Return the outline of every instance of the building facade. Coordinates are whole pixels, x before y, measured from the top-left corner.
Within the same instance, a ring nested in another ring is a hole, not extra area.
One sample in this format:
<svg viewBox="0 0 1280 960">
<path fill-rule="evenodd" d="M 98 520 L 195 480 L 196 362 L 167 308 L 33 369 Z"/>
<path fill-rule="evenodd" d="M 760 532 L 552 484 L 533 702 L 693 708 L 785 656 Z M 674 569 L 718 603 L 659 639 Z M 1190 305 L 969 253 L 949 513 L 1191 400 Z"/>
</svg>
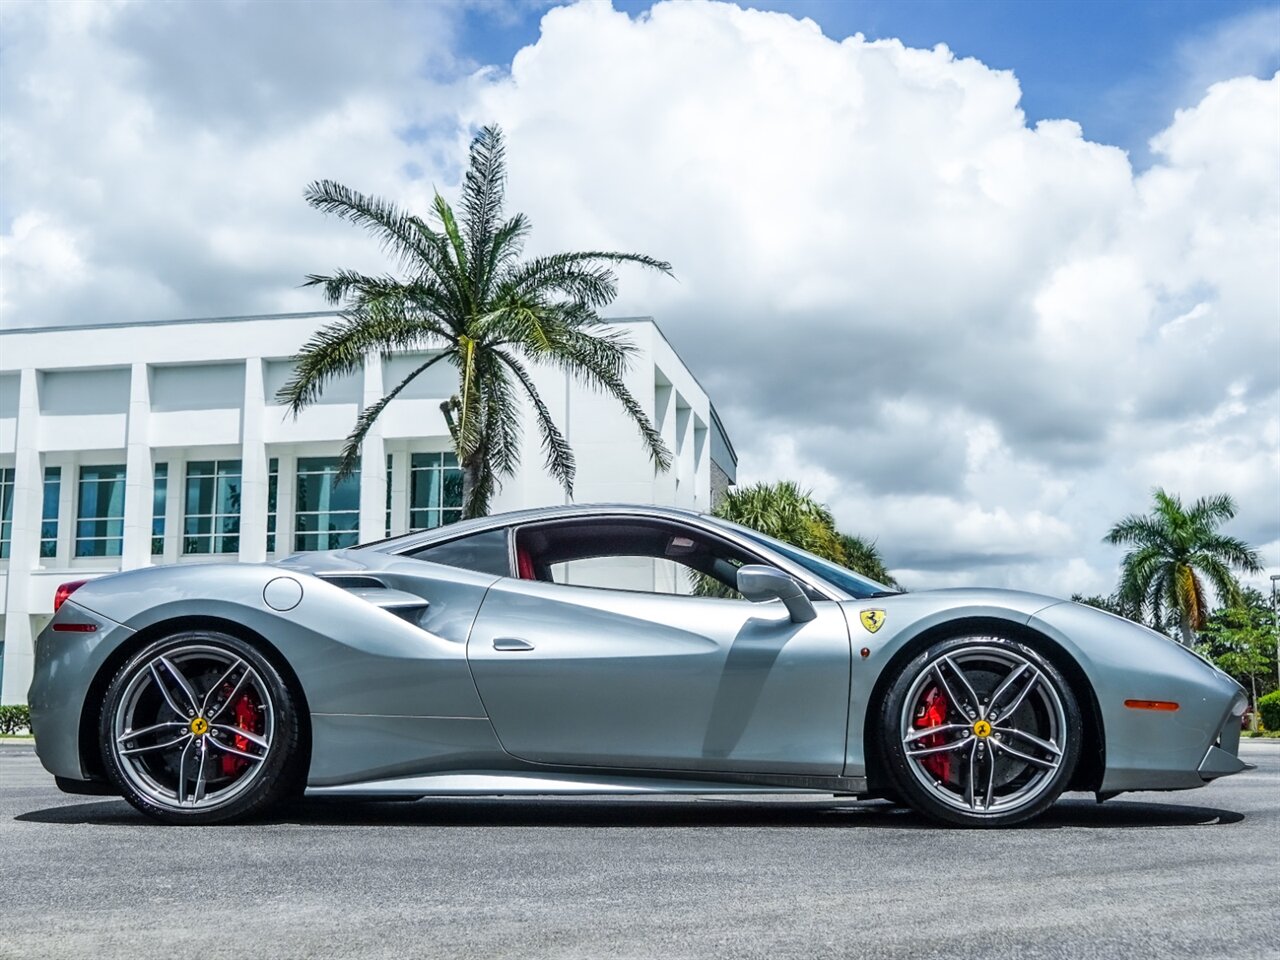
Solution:
<svg viewBox="0 0 1280 960">
<path fill-rule="evenodd" d="M 301 551 L 342 547 L 451 522 L 461 515 L 461 477 L 440 406 L 456 389 L 456 370 L 444 363 L 430 369 L 390 403 L 362 445 L 359 471 L 338 481 L 338 456 L 361 408 L 378 400 L 430 354 L 369 357 L 361 374 L 331 383 L 317 403 L 294 418 L 274 398 L 293 371 L 290 358 L 333 313 L 305 314 L 0 331 L 0 697 L 2 703 L 24 703 L 32 669 L 32 641 L 52 614 L 57 584 L 152 564 L 237 560 L 258 563 Z M 733 481 L 737 458 L 708 397 L 650 318 L 610 320 L 637 348 L 626 382 L 675 455 L 671 471 L 656 472 L 635 429 L 616 402 L 550 368 L 532 370 L 537 387 L 577 455 L 576 502 L 650 502 L 709 510 L 714 491 Z M 523 463 L 493 501 L 494 511 L 566 502 L 564 490 L 544 471 L 531 409 L 525 406 Z"/>
</svg>

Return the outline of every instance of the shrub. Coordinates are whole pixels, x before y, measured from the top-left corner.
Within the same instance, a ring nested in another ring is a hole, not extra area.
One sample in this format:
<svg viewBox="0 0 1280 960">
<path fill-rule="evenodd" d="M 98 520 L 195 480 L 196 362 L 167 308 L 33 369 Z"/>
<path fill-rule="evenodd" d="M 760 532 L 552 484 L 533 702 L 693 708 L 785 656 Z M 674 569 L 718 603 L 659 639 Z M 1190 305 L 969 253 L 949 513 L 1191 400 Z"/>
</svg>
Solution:
<svg viewBox="0 0 1280 960">
<path fill-rule="evenodd" d="M 1257 708 L 1263 724 L 1267 730 L 1272 731 L 1280 730 L 1280 689 L 1259 698 L 1257 702 Z"/>
<path fill-rule="evenodd" d="M 30 726 L 30 711 L 26 705 L 5 705 L 0 707 L 0 735 L 9 735 L 28 732 Z"/>
</svg>

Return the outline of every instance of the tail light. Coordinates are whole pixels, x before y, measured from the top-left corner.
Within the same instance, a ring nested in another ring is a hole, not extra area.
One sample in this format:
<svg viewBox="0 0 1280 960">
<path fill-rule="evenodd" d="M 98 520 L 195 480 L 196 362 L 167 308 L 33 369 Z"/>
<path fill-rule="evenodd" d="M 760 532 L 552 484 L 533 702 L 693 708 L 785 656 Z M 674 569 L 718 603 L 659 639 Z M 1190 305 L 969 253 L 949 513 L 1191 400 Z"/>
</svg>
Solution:
<svg viewBox="0 0 1280 960">
<path fill-rule="evenodd" d="M 88 580 L 78 580 L 60 584 L 56 591 L 53 602 L 53 612 L 56 614 L 60 608 L 74 592 L 88 582 Z"/>
</svg>

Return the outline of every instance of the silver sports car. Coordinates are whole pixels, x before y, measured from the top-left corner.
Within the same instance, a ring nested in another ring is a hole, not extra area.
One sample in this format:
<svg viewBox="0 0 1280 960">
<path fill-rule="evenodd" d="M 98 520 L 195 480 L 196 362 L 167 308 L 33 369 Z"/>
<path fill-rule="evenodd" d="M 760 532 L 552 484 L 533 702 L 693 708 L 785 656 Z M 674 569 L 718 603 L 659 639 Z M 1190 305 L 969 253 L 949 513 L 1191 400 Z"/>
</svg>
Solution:
<svg viewBox="0 0 1280 960">
<path fill-rule="evenodd" d="M 60 588 L 55 616 L 38 638 L 30 704 L 39 757 L 67 792 L 120 794 L 144 813 L 169 823 L 213 823 L 258 816 L 290 796 L 401 797 L 456 795 L 806 792 L 892 798 L 946 824 L 1001 826 L 1037 816 L 1065 790 L 1093 791 L 1100 800 L 1124 791 L 1189 789 L 1248 767 L 1236 757 L 1245 693 L 1232 679 L 1166 637 L 1093 608 L 1020 592 L 970 589 L 899 593 L 757 532 L 690 511 L 638 506 L 577 506 L 510 513 L 337 551 L 298 555 L 274 564 L 190 564 L 137 570 Z"/>
</svg>

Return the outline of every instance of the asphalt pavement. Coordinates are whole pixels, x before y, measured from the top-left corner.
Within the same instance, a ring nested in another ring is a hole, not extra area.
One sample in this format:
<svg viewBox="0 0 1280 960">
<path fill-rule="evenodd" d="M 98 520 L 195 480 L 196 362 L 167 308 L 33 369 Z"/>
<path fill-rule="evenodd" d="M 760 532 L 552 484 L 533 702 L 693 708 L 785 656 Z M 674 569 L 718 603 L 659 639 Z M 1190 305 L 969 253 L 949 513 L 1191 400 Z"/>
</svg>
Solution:
<svg viewBox="0 0 1280 960">
<path fill-rule="evenodd" d="M 1125 958 L 1280 958 L 1280 743 L 1245 743 L 1241 753 L 1259 768 L 1193 792 L 1130 794 L 1097 806 L 1090 797 L 1070 794 L 1035 824 L 1002 831 L 942 830 L 885 803 L 793 798 L 426 800 L 410 803 L 303 802 L 272 821 L 245 827 L 174 828 L 147 822 L 123 801 L 62 795 L 27 745 L 0 741 L 0 958 L 377 958 L 381 957 L 728 958 Z"/>
</svg>

